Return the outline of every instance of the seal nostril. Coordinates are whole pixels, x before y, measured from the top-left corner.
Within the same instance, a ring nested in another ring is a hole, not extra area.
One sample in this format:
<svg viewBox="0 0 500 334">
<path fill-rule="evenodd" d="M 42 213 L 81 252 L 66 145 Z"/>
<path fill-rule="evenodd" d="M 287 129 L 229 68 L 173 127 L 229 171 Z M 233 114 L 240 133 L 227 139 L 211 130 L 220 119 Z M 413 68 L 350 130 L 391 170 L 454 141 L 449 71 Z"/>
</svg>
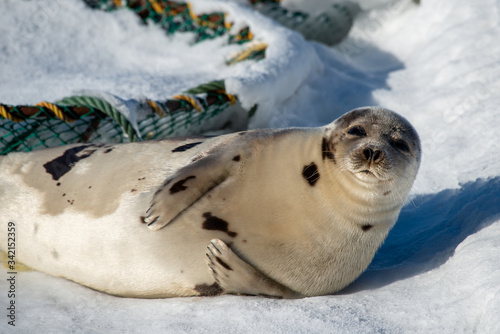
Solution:
<svg viewBox="0 0 500 334">
<path fill-rule="evenodd" d="M 371 160 L 374 153 L 372 149 L 370 148 L 366 148 L 363 150 L 363 154 L 366 159 L 367 160 Z"/>
<path fill-rule="evenodd" d="M 373 162 L 376 162 L 381 159 L 382 155 L 382 154 L 381 150 L 377 149 L 373 149 L 368 147 L 363 150 L 363 154 L 366 160 Z"/>
</svg>

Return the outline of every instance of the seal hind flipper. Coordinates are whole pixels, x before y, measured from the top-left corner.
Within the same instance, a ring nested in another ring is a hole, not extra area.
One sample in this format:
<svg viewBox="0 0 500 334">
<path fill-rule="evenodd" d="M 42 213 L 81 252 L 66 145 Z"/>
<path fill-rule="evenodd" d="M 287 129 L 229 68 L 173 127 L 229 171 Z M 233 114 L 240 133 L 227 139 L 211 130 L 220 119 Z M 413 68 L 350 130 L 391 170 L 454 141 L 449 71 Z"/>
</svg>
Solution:
<svg viewBox="0 0 500 334">
<path fill-rule="evenodd" d="M 154 195 L 150 206 L 146 213 L 144 220 L 152 230 L 159 230 L 172 221 L 211 190 L 223 182 L 230 175 L 230 168 L 218 154 L 203 157 L 180 169 L 165 181 L 158 189 Z"/>
<path fill-rule="evenodd" d="M 246 262 L 237 255 L 220 239 L 213 239 L 208 246 L 207 259 L 207 263 L 218 285 L 223 289 L 225 293 L 264 296 L 275 298 L 300 298 L 304 296 L 279 283 L 267 276 L 259 270 Z"/>
</svg>

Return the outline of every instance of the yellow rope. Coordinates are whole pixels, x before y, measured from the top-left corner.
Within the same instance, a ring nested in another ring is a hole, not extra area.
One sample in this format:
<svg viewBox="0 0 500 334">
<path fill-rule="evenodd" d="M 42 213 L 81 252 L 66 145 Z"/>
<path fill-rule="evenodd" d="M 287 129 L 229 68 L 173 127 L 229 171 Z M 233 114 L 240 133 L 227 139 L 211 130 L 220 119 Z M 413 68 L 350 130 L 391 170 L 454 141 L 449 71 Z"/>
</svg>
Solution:
<svg viewBox="0 0 500 334">
<path fill-rule="evenodd" d="M 35 106 L 44 107 L 50 110 L 54 113 L 56 117 L 66 122 L 70 122 L 75 121 L 66 117 L 66 116 L 59 107 L 51 103 L 44 101 L 35 105 Z"/>
<path fill-rule="evenodd" d="M 0 106 L 0 115 L 4 117 L 4 118 L 14 122 L 18 122 L 23 121 L 23 119 L 18 117 L 11 113 L 7 111 L 7 110 L 1 103 Z"/>
<path fill-rule="evenodd" d="M 223 90 L 217 90 L 214 92 L 221 94 L 223 94 L 227 96 L 231 105 L 234 105 L 237 101 L 237 100 L 236 96 L 229 94 L 225 91 Z"/>
<path fill-rule="evenodd" d="M 202 112 L 204 111 L 202 106 L 201 105 L 196 99 L 193 95 L 187 94 L 181 94 L 173 97 L 173 99 L 183 100 L 191 104 L 196 111 L 201 113 Z"/>
<path fill-rule="evenodd" d="M 255 42 L 247 48 L 239 52 L 235 55 L 229 59 L 225 62 L 229 65 L 232 65 L 236 63 L 244 60 L 250 56 L 253 52 L 264 51 L 267 47 L 267 43 L 261 42 Z"/>
<path fill-rule="evenodd" d="M 248 32 L 247 39 L 249 40 L 253 40 L 254 37 L 252 32 L 249 30 Z M 266 46 L 267 48 L 267 45 Z"/>
<path fill-rule="evenodd" d="M 123 5 L 122 0 L 115 0 L 113 1 L 115 5 L 115 6 L 120 7 L 124 6 Z"/>
<path fill-rule="evenodd" d="M 148 104 L 157 115 L 161 118 L 163 118 L 165 115 L 165 113 L 154 101 L 150 100 L 146 100 L 146 101 Z"/>
<path fill-rule="evenodd" d="M 192 19 L 196 21 L 198 20 L 198 19 L 197 15 L 195 15 L 192 9 L 192 7 L 190 3 L 188 2 L 187 1 L 186 5 L 188 9 L 188 12 Z"/>
<path fill-rule="evenodd" d="M 161 6 L 157 1 L 158 0 L 148 0 L 148 1 L 155 12 L 159 14 L 162 14 L 164 10 Z"/>
</svg>

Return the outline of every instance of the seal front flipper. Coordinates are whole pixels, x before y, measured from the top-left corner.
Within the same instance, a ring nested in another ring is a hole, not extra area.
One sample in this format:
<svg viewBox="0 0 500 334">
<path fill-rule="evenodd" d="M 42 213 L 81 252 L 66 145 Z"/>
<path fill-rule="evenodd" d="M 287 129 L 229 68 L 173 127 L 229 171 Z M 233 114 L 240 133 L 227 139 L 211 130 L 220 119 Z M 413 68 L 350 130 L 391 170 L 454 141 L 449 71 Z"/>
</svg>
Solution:
<svg viewBox="0 0 500 334">
<path fill-rule="evenodd" d="M 197 160 L 182 168 L 167 179 L 159 188 L 154 195 L 150 206 L 146 213 L 145 221 L 150 229 L 157 231 L 172 221 L 180 214 L 201 198 L 211 190 L 223 182 L 230 175 L 231 166 L 236 162 L 229 159 L 225 159 L 224 154 L 216 154 L 222 152 L 215 152 Z"/>
<path fill-rule="evenodd" d="M 207 259 L 207 263 L 215 279 L 220 287 L 227 293 L 249 295 L 257 295 L 275 298 L 300 298 L 304 296 L 273 280 L 257 269 L 240 258 L 220 239 L 213 239 L 208 246 Z"/>
</svg>

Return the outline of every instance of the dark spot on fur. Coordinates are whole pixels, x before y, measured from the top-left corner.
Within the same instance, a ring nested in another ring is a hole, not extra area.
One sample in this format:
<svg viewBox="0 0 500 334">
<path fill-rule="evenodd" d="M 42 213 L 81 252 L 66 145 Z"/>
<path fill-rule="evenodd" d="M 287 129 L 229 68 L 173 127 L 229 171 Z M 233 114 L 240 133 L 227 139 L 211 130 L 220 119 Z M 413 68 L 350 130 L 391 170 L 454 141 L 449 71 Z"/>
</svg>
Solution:
<svg viewBox="0 0 500 334">
<path fill-rule="evenodd" d="M 66 196 L 66 193 L 63 193 L 62 197 L 63 195 L 63 197 Z"/>
<path fill-rule="evenodd" d="M 194 142 L 196 143 L 191 143 L 183 145 L 178 147 L 171 151 L 174 152 L 183 152 L 192 148 L 202 143 L 203 142 Z"/>
<path fill-rule="evenodd" d="M 242 240 L 243 243 L 247 243 L 247 240 L 245 239 Z"/>
<path fill-rule="evenodd" d="M 362 226 L 361 227 L 363 231 L 367 231 L 371 229 L 373 226 L 374 225 L 367 224 Z"/>
<path fill-rule="evenodd" d="M 131 189 L 131 193 L 132 192 L 138 191 L 135 189 Z"/>
<path fill-rule="evenodd" d="M 389 194 L 393 191 L 389 190 L 385 192 L 384 191 L 383 196 L 385 196 L 389 195 Z"/>
<path fill-rule="evenodd" d="M 239 132 L 238 135 L 244 135 L 248 132 L 245 131 L 241 131 L 243 132 Z"/>
<path fill-rule="evenodd" d="M 240 162 L 240 155 L 238 155 L 234 157 L 233 160 L 234 161 L 238 162 L 239 160 Z"/>
<path fill-rule="evenodd" d="M 186 190 L 187 188 L 188 187 L 184 186 L 184 183 L 191 179 L 193 179 L 197 177 L 195 176 L 189 176 L 173 184 L 171 188 L 169 189 L 170 193 L 170 194 L 174 194 L 178 192 Z"/>
<path fill-rule="evenodd" d="M 323 160 L 327 159 L 332 160 L 335 164 L 336 162 L 334 152 L 327 138 L 325 137 L 323 137 L 322 144 L 322 156 Z"/>
<path fill-rule="evenodd" d="M 228 270 L 232 270 L 230 271 L 234 270 L 226 263 L 221 259 L 218 257 L 216 257 L 216 260 L 220 265 Z"/>
<path fill-rule="evenodd" d="M 302 173 L 303 176 L 311 186 L 314 186 L 315 184 L 318 180 L 320 176 L 317 166 L 313 161 L 312 163 L 304 167 Z"/>
<path fill-rule="evenodd" d="M 146 217 L 142 216 L 140 217 L 139 217 L 141 225 L 142 224 L 146 224 L 145 218 Z"/>
<path fill-rule="evenodd" d="M 112 151 L 113 149 L 114 148 L 109 148 L 105 150 L 104 153 L 108 153 Z"/>
<path fill-rule="evenodd" d="M 93 186 L 89 186 L 88 189 L 91 189 L 92 187 Z"/>
<path fill-rule="evenodd" d="M 181 270 L 180 273 L 184 273 L 184 270 Z"/>
<path fill-rule="evenodd" d="M 199 284 L 195 286 L 194 290 L 198 292 L 200 296 L 216 296 L 222 294 L 223 290 L 217 283 L 215 283 L 211 285 L 205 284 Z"/>
<path fill-rule="evenodd" d="M 143 178 L 138 178 L 138 181 L 141 181 L 146 179 L 146 177 L 141 177 Z"/>
<path fill-rule="evenodd" d="M 47 173 L 52 175 L 53 180 L 58 180 L 72 169 L 78 161 L 89 157 L 98 149 L 90 149 L 93 147 L 99 145 L 83 145 L 68 149 L 60 156 L 50 161 L 43 165 Z M 79 153 L 87 148 L 88 150 L 79 155 Z"/>
<path fill-rule="evenodd" d="M 59 182 L 55 185 L 60 186 L 62 184 Z"/>
<path fill-rule="evenodd" d="M 214 216 L 209 212 L 205 212 L 202 216 L 206 219 L 203 223 L 202 228 L 208 230 L 216 230 L 221 231 L 226 233 L 231 237 L 236 237 L 237 233 L 228 230 L 228 226 L 229 224 L 225 221 L 219 218 Z"/>
</svg>

